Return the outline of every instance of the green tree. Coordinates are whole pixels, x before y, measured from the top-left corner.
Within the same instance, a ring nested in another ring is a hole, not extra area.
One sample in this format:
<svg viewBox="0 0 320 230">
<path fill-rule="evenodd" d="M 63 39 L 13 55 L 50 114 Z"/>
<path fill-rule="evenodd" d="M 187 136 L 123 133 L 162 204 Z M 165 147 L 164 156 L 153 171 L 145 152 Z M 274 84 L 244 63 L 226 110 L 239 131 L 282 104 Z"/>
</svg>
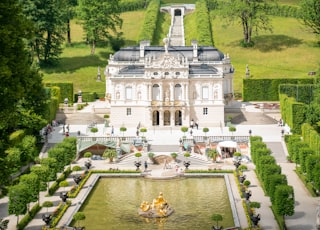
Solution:
<svg viewBox="0 0 320 230">
<path fill-rule="evenodd" d="M 140 131 L 144 137 L 144 133 L 148 132 L 147 131 L 147 128 L 140 128 Z"/>
<path fill-rule="evenodd" d="M 319 15 L 320 9 L 320 1 L 318 0 L 301 0 L 300 3 L 300 14 L 302 19 L 302 23 L 309 28 L 312 32 L 318 36 L 318 42 L 320 45 L 320 13 Z"/>
<path fill-rule="evenodd" d="M 183 135 L 186 136 L 186 132 L 187 132 L 189 128 L 187 127 L 181 127 L 181 131 L 185 134 Z"/>
<path fill-rule="evenodd" d="M 271 5 L 270 1 L 264 0 L 228 0 L 221 3 L 222 10 L 221 11 L 222 15 L 228 20 L 228 23 L 232 23 L 236 21 L 241 23 L 243 34 L 243 46 L 250 46 L 253 44 L 252 37 L 254 30 L 257 34 L 259 30 L 273 31 L 271 26 L 269 18 L 267 14 L 268 5 Z"/>
<path fill-rule="evenodd" d="M 110 162 L 113 162 L 114 157 L 118 156 L 117 155 L 117 153 L 115 149 L 106 149 L 104 153 L 103 152 L 103 157 L 105 158 L 109 158 Z"/>
<path fill-rule="evenodd" d="M 214 229 L 221 229 L 219 225 L 219 221 L 222 221 L 223 219 L 222 215 L 220 214 L 213 214 L 211 217 L 212 220 L 215 221 L 216 221 L 216 226 L 215 224 Z"/>
<path fill-rule="evenodd" d="M 83 219 L 84 221 L 86 217 L 84 213 L 82 212 L 78 212 L 73 215 L 73 219 L 76 223 L 78 228 L 79 226 L 80 228 L 80 223 Z"/>
<path fill-rule="evenodd" d="M 316 190 L 320 190 L 320 163 L 318 163 L 315 166 L 314 170 L 313 168 L 313 177 L 314 175 L 313 179 L 314 177 L 313 182 L 314 182 L 313 185 Z"/>
<path fill-rule="evenodd" d="M 6 150 L 7 157 L 6 155 L 6 166 L 7 166 L 10 173 L 14 173 L 18 171 L 21 165 L 21 163 L 20 159 L 21 153 L 20 149 L 16 147 L 13 147 Z"/>
<path fill-rule="evenodd" d="M 11 216 L 13 214 L 17 216 L 17 225 L 19 222 L 19 215 L 22 215 L 26 213 L 27 212 L 27 208 L 28 198 L 27 199 L 28 193 L 27 194 L 28 189 L 27 186 L 24 184 L 18 184 L 16 185 L 11 187 L 9 193 L 9 197 L 8 212 Z"/>
<path fill-rule="evenodd" d="M 20 183 L 26 185 L 28 190 L 26 191 L 28 194 L 27 198 L 29 203 L 38 201 L 39 197 L 40 187 L 40 183 L 39 179 L 37 175 L 33 173 L 28 173 L 30 174 L 25 174 L 20 177 Z"/>
<path fill-rule="evenodd" d="M 21 151 L 21 161 L 26 163 L 31 161 L 32 160 L 36 157 L 37 157 L 38 153 L 36 146 L 36 139 L 34 136 L 28 135 L 24 137 L 19 145 L 19 147 Z"/>
<path fill-rule="evenodd" d="M 91 132 L 95 134 L 96 133 L 98 132 L 98 128 L 94 127 L 90 129 Z"/>
<path fill-rule="evenodd" d="M 215 149 L 209 149 L 207 153 L 208 157 L 209 157 L 214 161 L 216 161 L 216 159 L 219 155 L 218 151 Z"/>
<path fill-rule="evenodd" d="M 23 117 L 20 113 L 22 107 L 26 110 L 31 110 L 36 113 L 38 108 L 40 111 L 41 104 L 37 95 L 41 95 L 42 83 L 42 79 L 35 68 L 32 68 L 29 56 L 25 46 L 25 39 L 31 39 L 32 25 L 22 13 L 21 7 L 16 0 L 2 0 L 0 8 L 0 51 L 0 81 L 1 79 L 0 90 L 1 94 L 0 101 L 1 106 L 0 117 L 0 160 L 4 161 L 4 152 L 7 142 L 7 134 L 18 128 L 20 121 Z M 33 96 L 32 101 L 28 100 Z M 3 175 L 1 168 L 1 175 Z"/>
<path fill-rule="evenodd" d="M 34 165 L 36 166 L 31 167 L 30 171 L 38 176 L 40 183 L 40 187 L 39 185 L 40 191 L 45 191 L 47 187 L 47 182 L 49 182 L 49 168 L 46 166 L 38 165 Z"/>
<path fill-rule="evenodd" d="M 124 137 L 124 131 L 125 133 L 127 130 L 127 128 L 125 127 L 120 127 L 120 132 L 122 132 L 123 134 Z"/>
<path fill-rule="evenodd" d="M 42 158 L 40 161 L 40 162 L 42 166 L 46 166 L 50 169 L 49 173 L 48 178 L 49 181 L 53 181 L 56 180 L 58 171 L 57 162 L 58 161 L 54 158 L 49 157 L 45 158 Z"/>
<path fill-rule="evenodd" d="M 205 129 L 204 127 L 202 131 L 205 133 L 205 137 L 207 134 L 208 131 L 209 133 L 209 128 L 205 127 Z"/>
<path fill-rule="evenodd" d="M 21 75 L 29 74 L 29 69 L 26 65 L 28 61 L 24 48 L 23 38 L 31 36 L 26 31 L 30 29 L 30 25 L 28 25 L 25 17 L 21 16 L 21 9 L 15 0 L 5 0 L 1 2 L 0 13 L 1 16 L 0 21 L 0 47 L 1 51 L 0 56 L 0 77 L 1 81 L 0 88 L 1 95 L 0 100 L 2 108 L 0 112 L 1 116 L 1 128 L 5 127 L 7 122 L 12 123 L 5 119 L 3 120 L 5 114 L 13 112 L 15 109 L 14 107 L 17 103 L 19 99 L 23 98 L 24 94 L 24 88 L 25 80 L 21 79 Z"/>
<path fill-rule="evenodd" d="M 66 9 L 66 19 L 67 29 L 66 27 L 67 33 L 67 40 L 68 44 L 71 44 L 71 33 L 70 20 L 73 19 L 76 13 L 76 7 L 78 3 L 77 0 L 67 0 L 66 3 L 67 4 Z"/>
<path fill-rule="evenodd" d="M 101 0 L 79 0 L 79 5 L 78 10 L 80 21 L 83 25 L 84 30 L 86 34 L 87 42 L 91 43 L 91 54 L 93 55 L 95 52 L 96 43 L 100 41 L 106 41 L 111 39 L 113 34 L 117 34 L 117 28 L 121 28 L 122 24 L 122 19 L 120 18 L 120 14 L 119 1 L 117 0 L 99 1 Z"/>
<path fill-rule="evenodd" d="M 232 126 L 229 126 L 229 132 L 233 133 L 231 134 L 234 135 L 232 134 L 236 131 L 236 127 Z"/>
<path fill-rule="evenodd" d="M 64 41 L 64 37 L 63 35 L 66 30 L 66 21 L 67 9 L 68 3 L 64 0 L 20 0 L 21 4 L 23 7 L 23 11 L 27 18 L 33 22 L 35 35 L 29 42 L 31 47 L 31 50 L 37 58 L 37 62 L 48 64 L 53 64 L 58 60 L 59 56 L 62 52 L 62 45 Z"/>
<path fill-rule="evenodd" d="M 57 170 L 59 171 L 63 171 L 65 165 L 66 165 L 70 162 L 65 158 L 67 158 L 66 149 L 62 147 L 58 146 L 53 148 L 52 148 L 48 151 L 48 155 L 51 159 L 52 158 L 56 159 L 57 165 Z"/>
<path fill-rule="evenodd" d="M 287 216 L 292 216 L 294 213 L 295 200 L 294 199 L 294 191 L 292 186 L 286 185 L 279 185 L 276 187 L 275 194 L 275 200 L 274 204 L 276 212 L 278 215 Z"/>
</svg>

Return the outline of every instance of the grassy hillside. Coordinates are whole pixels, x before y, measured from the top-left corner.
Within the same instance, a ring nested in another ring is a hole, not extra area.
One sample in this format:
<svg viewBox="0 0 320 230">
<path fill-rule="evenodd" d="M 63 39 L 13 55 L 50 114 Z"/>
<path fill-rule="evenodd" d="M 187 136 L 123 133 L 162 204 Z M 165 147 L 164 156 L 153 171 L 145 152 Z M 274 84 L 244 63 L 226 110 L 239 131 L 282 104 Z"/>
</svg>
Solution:
<svg viewBox="0 0 320 230">
<path fill-rule="evenodd" d="M 232 62 L 236 70 L 234 82 L 236 92 L 241 92 L 242 86 L 242 78 L 245 77 L 245 67 L 248 63 L 252 77 L 257 78 L 294 78 L 307 76 L 308 71 L 315 71 L 319 69 L 320 52 L 320 48 L 316 46 L 316 41 L 313 34 L 305 31 L 296 19 L 288 18 L 272 17 L 273 27 L 273 33 L 261 33 L 253 38 L 256 45 L 252 48 L 243 48 L 238 45 L 242 37 L 242 32 L 240 26 L 234 25 L 226 27 L 221 19 L 217 18 L 213 20 L 213 34 L 216 47 L 225 53 L 229 53 Z"/>
<path fill-rule="evenodd" d="M 251 48 L 243 48 L 238 45 L 242 37 L 241 25 L 235 24 L 227 27 L 221 19 L 212 12 L 212 29 L 214 38 L 215 46 L 223 52 L 229 54 L 236 70 L 234 83 L 235 83 L 235 93 L 241 93 L 242 89 L 242 79 L 245 75 L 245 67 L 248 63 L 251 72 L 251 76 L 255 78 L 275 78 L 302 77 L 307 76 L 308 71 L 317 71 L 319 68 L 320 52 L 320 48 L 316 46 L 316 41 L 314 35 L 306 31 L 296 19 L 291 18 L 273 17 L 272 21 L 274 28 L 273 33 L 261 33 L 254 37 L 255 47 Z M 90 55 L 90 47 L 85 44 L 83 31 L 80 25 L 73 21 L 72 24 L 72 45 L 65 48 L 59 65 L 54 68 L 47 68 L 42 70 L 45 82 L 73 82 L 75 92 L 81 89 L 84 92 L 105 92 L 105 82 L 96 82 L 98 65 L 101 67 L 102 78 L 104 81 L 103 71 L 106 65 L 110 53 L 112 52 L 108 46 L 100 44 L 97 48 L 95 56 Z M 144 17 L 144 11 L 136 11 L 134 12 L 127 12 L 122 14 L 123 22 L 122 30 L 125 38 L 126 45 L 138 45 L 138 38 Z M 161 14 L 160 20 L 157 29 L 157 34 L 154 43 L 163 46 L 162 39 L 167 35 L 171 17 L 167 14 Z M 190 45 L 190 41 L 195 38 L 196 29 L 194 14 L 185 15 L 185 31 L 186 45 Z M 280 0 L 284 4 L 295 4 L 297 0 Z"/>
</svg>

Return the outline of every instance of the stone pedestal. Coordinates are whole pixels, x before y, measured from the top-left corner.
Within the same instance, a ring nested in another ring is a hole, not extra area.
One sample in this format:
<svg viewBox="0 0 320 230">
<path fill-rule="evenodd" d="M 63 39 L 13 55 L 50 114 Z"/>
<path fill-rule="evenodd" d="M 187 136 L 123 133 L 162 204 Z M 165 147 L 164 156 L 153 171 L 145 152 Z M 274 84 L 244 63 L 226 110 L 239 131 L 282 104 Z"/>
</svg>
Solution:
<svg viewBox="0 0 320 230">
<path fill-rule="evenodd" d="M 82 96 L 78 96 L 78 102 L 76 103 L 82 103 Z"/>
</svg>

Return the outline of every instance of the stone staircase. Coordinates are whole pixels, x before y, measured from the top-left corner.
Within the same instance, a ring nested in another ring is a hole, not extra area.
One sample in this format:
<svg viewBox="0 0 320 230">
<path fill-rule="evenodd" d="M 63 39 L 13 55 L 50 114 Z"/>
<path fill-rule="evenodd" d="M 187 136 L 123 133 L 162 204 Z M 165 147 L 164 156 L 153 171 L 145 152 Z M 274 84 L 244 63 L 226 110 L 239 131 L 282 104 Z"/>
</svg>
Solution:
<svg viewBox="0 0 320 230">
<path fill-rule="evenodd" d="M 174 19 L 172 20 L 171 31 L 169 31 L 169 41 L 170 46 L 184 46 L 184 39 L 183 20 L 183 16 L 174 16 Z"/>
</svg>

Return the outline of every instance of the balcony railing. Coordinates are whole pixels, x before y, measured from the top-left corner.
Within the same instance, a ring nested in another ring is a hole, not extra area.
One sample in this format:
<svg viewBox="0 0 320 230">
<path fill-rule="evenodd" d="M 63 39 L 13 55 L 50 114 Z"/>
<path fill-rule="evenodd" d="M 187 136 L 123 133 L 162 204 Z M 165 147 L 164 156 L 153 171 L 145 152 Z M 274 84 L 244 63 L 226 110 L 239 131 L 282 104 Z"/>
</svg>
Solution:
<svg viewBox="0 0 320 230">
<path fill-rule="evenodd" d="M 151 100 L 151 105 L 154 106 L 181 106 L 185 105 L 185 102 L 183 101 L 179 101 L 181 100 L 177 101 L 178 100 L 172 101 L 161 101 L 153 100 L 152 102 Z"/>
</svg>

